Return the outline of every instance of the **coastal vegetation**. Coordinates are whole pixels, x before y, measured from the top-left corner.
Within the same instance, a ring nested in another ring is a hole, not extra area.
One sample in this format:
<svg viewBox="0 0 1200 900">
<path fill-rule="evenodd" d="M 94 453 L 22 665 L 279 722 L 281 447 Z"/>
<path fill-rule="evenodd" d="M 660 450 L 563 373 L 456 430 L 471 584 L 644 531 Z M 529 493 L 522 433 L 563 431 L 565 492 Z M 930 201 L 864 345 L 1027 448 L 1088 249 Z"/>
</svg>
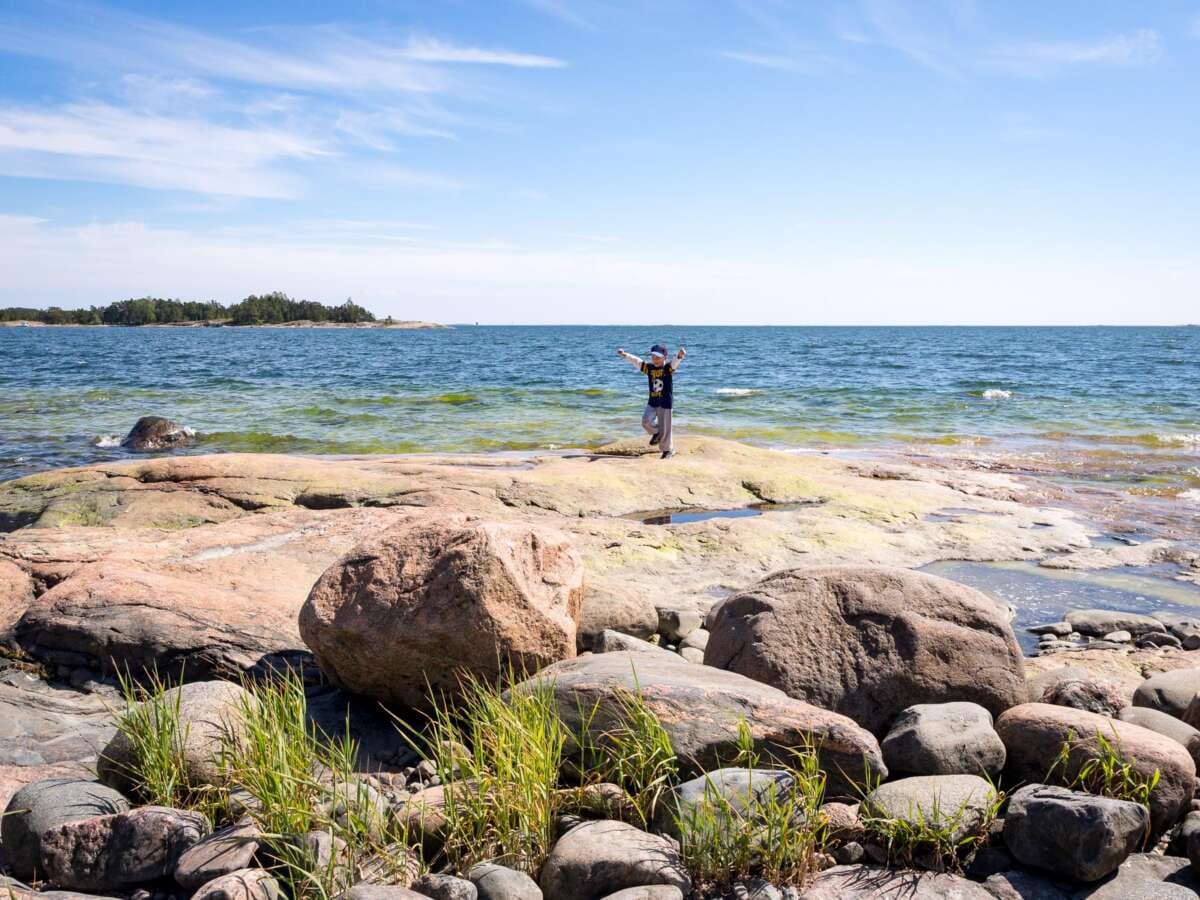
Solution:
<svg viewBox="0 0 1200 900">
<path fill-rule="evenodd" d="M 76 309 L 65 309 L 54 306 L 44 309 L 17 307 L 0 309 L 0 322 L 28 321 L 51 325 L 91 325 L 134 326 L 194 323 L 241 325 L 281 324 L 298 321 L 345 324 L 376 322 L 376 315 L 348 298 L 340 305 L 332 306 L 311 300 L 296 300 L 281 292 L 272 292 L 261 295 L 251 295 L 234 304 L 227 306 L 213 300 L 195 301 L 146 297 L 117 301 L 107 305 Z"/>
</svg>

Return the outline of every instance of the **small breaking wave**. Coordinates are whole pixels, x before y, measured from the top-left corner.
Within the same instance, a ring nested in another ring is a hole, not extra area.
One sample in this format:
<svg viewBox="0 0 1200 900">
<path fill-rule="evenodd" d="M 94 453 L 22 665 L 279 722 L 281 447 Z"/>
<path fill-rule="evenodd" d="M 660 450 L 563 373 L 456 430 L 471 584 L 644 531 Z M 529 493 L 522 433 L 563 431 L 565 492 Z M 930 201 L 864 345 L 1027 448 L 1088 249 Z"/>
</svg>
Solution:
<svg viewBox="0 0 1200 900">
<path fill-rule="evenodd" d="M 94 437 L 93 445 L 99 448 L 114 448 L 120 446 L 121 440 L 120 436 L 109 434 L 104 434 Z"/>
<path fill-rule="evenodd" d="M 987 400 L 1004 400 L 1011 399 L 1013 393 L 1009 390 L 1003 389 L 987 389 L 982 392 L 981 397 Z"/>
<path fill-rule="evenodd" d="M 722 396 L 737 397 L 748 396 L 761 393 L 761 389 L 745 388 L 724 387 L 716 389 L 715 393 Z"/>
<path fill-rule="evenodd" d="M 1200 489 L 1194 489 L 1185 491 L 1178 495 L 1178 499 L 1186 501 L 1195 504 L 1200 505 Z"/>
<path fill-rule="evenodd" d="M 1153 436 L 1157 443 L 1167 446 L 1173 446 L 1200 447 L 1200 433 L 1158 433 Z"/>
</svg>

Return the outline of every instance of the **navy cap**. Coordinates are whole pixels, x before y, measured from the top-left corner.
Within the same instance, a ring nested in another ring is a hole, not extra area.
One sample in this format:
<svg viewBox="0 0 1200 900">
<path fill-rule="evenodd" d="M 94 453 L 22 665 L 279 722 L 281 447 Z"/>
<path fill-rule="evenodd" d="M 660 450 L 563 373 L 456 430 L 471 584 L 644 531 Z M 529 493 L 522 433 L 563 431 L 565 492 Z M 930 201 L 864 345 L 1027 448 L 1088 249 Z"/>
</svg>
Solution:
<svg viewBox="0 0 1200 900">
<path fill-rule="evenodd" d="M 666 347 L 660 344 L 656 344 L 652 346 L 650 351 L 651 355 L 656 355 L 654 354 L 665 356 L 669 354 Z"/>
</svg>

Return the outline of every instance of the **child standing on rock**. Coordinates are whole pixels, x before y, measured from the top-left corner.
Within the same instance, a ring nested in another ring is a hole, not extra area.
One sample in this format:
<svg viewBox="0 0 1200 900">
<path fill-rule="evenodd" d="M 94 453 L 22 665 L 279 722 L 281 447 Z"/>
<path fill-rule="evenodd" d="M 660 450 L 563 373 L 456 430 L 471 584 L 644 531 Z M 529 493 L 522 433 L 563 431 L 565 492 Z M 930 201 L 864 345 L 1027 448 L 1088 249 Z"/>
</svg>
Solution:
<svg viewBox="0 0 1200 900">
<path fill-rule="evenodd" d="M 668 352 L 665 346 L 657 344 L 651 348 L 648 362 L 621 349 L 617 350 L 617 355 L 648 376 L 649 397 L 642 419 L 642 426 L 651 435 L 650 446 L 659 446 L 662 451 L 661 458 L 665 459 L 674 455 L 672 422 L 673 408 L 673 375 L 687 353 L 681 346 L 675 357 L 668 362 Z"/>
</svg>

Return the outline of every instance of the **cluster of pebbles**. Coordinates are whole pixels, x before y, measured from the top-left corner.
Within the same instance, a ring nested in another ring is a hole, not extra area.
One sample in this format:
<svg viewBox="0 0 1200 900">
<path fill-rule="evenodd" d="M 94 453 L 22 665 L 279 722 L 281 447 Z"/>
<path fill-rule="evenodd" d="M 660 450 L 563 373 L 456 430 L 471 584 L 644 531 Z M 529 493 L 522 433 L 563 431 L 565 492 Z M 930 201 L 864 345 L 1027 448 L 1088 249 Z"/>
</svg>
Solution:
<svg viewBox="0 0 1200 900">
<path fill-rule="evenodd" d="M 1200 619 L 1169 612 L 1157 612 L 1150 615 L 1098 609 L 1073 610 L 1063 621 L 1037 625 L 1026 628 L 1028 632 L 1039 636 L 1039 646 L 1033 655 L 1042 656 L 1066 652 L 1101 649 L 1118 650 L 1133 648 L 1160 648 L 1182 650 L 1200 649 Z"/>
</svg>

